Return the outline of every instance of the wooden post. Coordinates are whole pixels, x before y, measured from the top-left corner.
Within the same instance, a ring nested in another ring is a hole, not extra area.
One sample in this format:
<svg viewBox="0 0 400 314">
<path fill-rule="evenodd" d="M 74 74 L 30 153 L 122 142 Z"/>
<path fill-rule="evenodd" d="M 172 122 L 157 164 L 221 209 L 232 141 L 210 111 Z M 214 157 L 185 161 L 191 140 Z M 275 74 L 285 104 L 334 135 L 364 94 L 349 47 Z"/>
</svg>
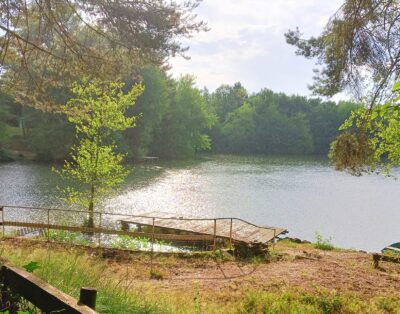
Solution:
<svg viewBox="0 0 400 314">
<path fill-rule="evenodd" d="M 216 249 L 216 235 L 217 221 L 218 220 L 214 219 L 214 232 L 213 247 L 214 252 Z"/>
<path fill-rule="evenodd" d="M 273 250 L 275 247 L 275 242 L 276 234 L 276 230 L 274 227 L 274 236 L 272 242 L 273 246 Z"/>
<path fill-rule="evenodd" d="M 50 239 L 50 231 L 49 227 L 50 223 L 50 209 L 47 209 L 47 240 L 49 243 Z"/>
<path fill-rule="evenodd" d="M 129 223 L 125 222 L 126 221 L 121 221 L 121 230 L 125 231 L 129 231 L 130 230 L 130 226 Z"/>
<path fill-rule="evenodd" d="M 98 245 L 100 248 L 101 244 L 101 232 L 98 232 Z M 100 230 L 102 223 L 102 215 L 100 212 L 99 217 L 99 226 L 98 226 Z"/>
<path fill-rule="evenodd" d="M 2 222 L 2 227 L 3 237 L 5 236 L 5 232 L 4 217 L 4 207 L 0 207 Z"/>
<path fill-rule="evenodd" d="M 152 221 L 152 232 L 151 249 L 151 272 L 153 272 L 153 259 L 154 245 L 154 241 L 155 237 L 154 239 L 155 225 L 155 219 L 153 216 Z"/>
<path fill-rule="evenodd" d="M 60 313 L 83 314 L 95 314 L 96 312 L 87 306 L 79 305 L 77 304 L 77 300 L 64 293 L 35 276 L 35 275 L 24 270 L 6 265 L 2 265 L 0 268 L 0 274 L 2 277 L 2 283 L 14 293 L 21 296 L 41 310 L 40 313 Z"/>
<path fill-rule="evenodd" d="M 97 290 L 93 288 L 87 287 L 82 287 L 80 290 L 80 294 L 79 298 L 78 305 L 85 305 L 93 309 L 95 309 L 96 303 Z"/>
<path fill-rule="evenodd" d="M 376 270 L 379 266 L 379 262 L 381 258 L 380 254 L 376 253 L 372 255 L 373 259 L 374 267 Z"/>
</svg>

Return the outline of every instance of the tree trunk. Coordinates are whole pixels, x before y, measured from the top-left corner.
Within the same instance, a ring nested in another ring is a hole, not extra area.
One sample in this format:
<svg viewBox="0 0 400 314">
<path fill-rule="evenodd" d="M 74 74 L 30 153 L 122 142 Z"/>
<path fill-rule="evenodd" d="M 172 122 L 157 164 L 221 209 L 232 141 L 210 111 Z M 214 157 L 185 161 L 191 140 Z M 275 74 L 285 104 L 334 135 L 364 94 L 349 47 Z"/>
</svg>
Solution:
<svg viewBox="0 0 400 314">
<path fill-rule="evenodd" d="M 91 189 L 91 193 L 89 207 L 88 209 L 89 213 L 88 222 L 87 227 L 92 228 L 94 227 L 94 212 L 93 214 L 94 208 L 94 186 L 92 186 Z"/>
</svg>

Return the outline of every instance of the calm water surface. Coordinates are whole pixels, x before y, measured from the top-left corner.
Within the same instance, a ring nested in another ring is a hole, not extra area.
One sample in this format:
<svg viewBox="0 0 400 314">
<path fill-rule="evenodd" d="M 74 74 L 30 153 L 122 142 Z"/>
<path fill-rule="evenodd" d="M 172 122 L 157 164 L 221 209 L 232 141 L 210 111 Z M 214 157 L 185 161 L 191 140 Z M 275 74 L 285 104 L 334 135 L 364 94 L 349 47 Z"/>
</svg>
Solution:
<svg viewBox="0 0 400 314">
<path fill-rule="evenodd" d="M 218 156 L 199 162 L 164 163 L 158 164 L 137 166 L 123 187 L 111 197 L 104 201 L 104 207 L 109 211 L 138 214 L 153 211 L 166 212 L 174 214 L 216 217 L 239 217 L 261 225 L 273 225 L 287 228 L 291 237 L 313 240 L 317 231 L 326 237 L 332 237 L 332 241 L 336 246 L 376 251 L 391 243 L 400 241 L 400 180 L 377 175 L 368 175 L 361 177 L 353 177 L 347 174 L 334 171 L 326 160 L 297 158 L 279 158 Z M 0 204 L 11 204 L 35 206 L 64 206 L 57 198 L 58 177 L 51 173 L 49 165 L 18 162 L 0 164 Z M 395 171 L 395 175 L 400 175 L 400 171 Z"/>
</svg>

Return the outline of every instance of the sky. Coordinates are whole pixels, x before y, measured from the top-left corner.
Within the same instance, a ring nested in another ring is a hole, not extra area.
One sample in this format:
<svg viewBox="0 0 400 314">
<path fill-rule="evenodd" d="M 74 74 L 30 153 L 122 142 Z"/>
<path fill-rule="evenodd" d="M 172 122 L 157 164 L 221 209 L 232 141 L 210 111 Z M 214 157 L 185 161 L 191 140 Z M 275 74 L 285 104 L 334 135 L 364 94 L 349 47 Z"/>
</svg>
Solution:
<svg viewBox="0 0 400 314">
<path fill-rule="evenodd" d="M 191 74 L 195 76 L 198 88 L 207 87 L 211 92 L 222 84 L 233 84 L 239 81 L 250 92 L 256 92 L 263 88 L 268 88 L 274 91 L 308 96 L 312 95 L 307 86 L 312 83 L 313 69 L 315 65 L 315 60 L 308 60 L 303 57 L 295 55 L 295 48 L 286 43 L 284 33 L 289 29 L 299 28 L 302 33 L 307 37 L 320 34 L 330 17 L 342 4 L 344 0 L 204 0 L 196 10 L 199 19 L 207 22 L 210 31 L 196 34 L 192 37 L 182 42 L 190 48 L 187 54 L 191 60 L 186 60 L 181 57 L 176 57 L 170 60 L 172 66 L 171 73 L 174 77 L 178 77 L 182 74 Z"/>
</svg>

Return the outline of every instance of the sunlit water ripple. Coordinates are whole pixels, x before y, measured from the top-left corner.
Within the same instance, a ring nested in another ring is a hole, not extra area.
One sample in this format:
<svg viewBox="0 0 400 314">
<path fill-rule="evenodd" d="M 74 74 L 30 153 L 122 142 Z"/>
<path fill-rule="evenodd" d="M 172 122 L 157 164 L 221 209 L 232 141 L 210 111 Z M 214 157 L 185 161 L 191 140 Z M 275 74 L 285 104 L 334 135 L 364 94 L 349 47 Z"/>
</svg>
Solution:
<svg viewBox="0 0 400 314">
<path fill-rule="evenodd" d="M 360 177 L 353 177 L 347 174 L 334 171 L 325 160 L 308 159 L 218 156 L 202 162 L 181 164 L 177 163 L 166 163 L 159 165 L 138 166 L 122 189 L 117 194 L 104 201 L 104 207 L 109 211 L 137 214 L 155 211 L 181 215 L 208 217 L 237 217 L 249 220 L 257 224 L 281 226 L 287 228 L 290 236 L 313 240 L 317 231 L 327 237 L 331 236 L 333 244 L 343 247 L 376 251 L 389 244 L 400 240 L 400 211 L 398 207 L 400 200 L 400 180 L 377 175 L 367 175 Z M 63 206 L 56 196 L 57 179 L 50 171 L 50 166 L 16 162 L 0 165 L 0 203 L 41 206 Z M 393 172 L 400 175 L 399 171 Z"/>
</svg>

